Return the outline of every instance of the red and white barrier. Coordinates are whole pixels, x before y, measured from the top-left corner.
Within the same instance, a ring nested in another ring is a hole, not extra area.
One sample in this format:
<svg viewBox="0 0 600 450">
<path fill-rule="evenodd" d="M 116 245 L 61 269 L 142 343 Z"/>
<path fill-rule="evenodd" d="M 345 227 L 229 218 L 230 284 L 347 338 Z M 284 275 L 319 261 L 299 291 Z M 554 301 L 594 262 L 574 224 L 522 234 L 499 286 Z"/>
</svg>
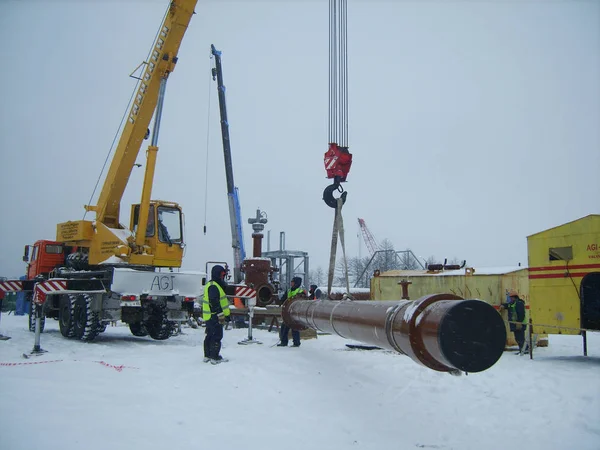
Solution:
<svg viewBox="0 0 600 450">
<path fill-rule="evenodd" d="M 10 280 L 12 281 L 0 281 L 0 291 L 5 292 L 15 292 L 22 291 L 23 289 L 23 285 L 22 281 L 14 280 Z"/>
<path fill-rule="evenodd" d="M 46 294 L 50 294 L 67 291 L 67 280 L 63 279 L 57 279 L 53 280 L 42 281 L 35 284 L 35 288 L 38 288 L 42 293 Z M 15 280 L 11 280 L 7 281 L 0 281 L 0 291 L 5 292 L 17 292 L 23 290 L 23 281 Z"/>
<path fill-rule="evenodd" d="M 37 283 L 34 288 L 33 302 L 37 304 L 44 304 L 47 295 L 52 294 L 61 293 L 67 291 L 67 280 L 50 280 Z"/>
<path fill-rule="evenodd" d="M 246 286 L 236 286 L 235 291 L 235 297 L 246 298 L 253 298 L 257 296 L 256 290 Z"/>
<path fill-rule="evenodd" d="M 37 283 L 36 286 L 40 291 L 47 295 L 50 294 L 67 291 L 67 280 L 50 280 Z"/>
</svg>

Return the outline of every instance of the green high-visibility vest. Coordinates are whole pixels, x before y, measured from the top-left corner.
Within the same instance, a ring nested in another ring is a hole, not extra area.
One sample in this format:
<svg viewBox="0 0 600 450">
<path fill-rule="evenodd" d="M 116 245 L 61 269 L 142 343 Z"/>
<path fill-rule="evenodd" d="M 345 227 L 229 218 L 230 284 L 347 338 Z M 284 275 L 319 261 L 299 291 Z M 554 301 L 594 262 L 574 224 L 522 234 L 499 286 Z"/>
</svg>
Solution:
<svg viewBox="0 0 600 450">
<path fill-rule="evenodd" d="M 297 288 L 289 291 L 287 298 L 290 299 L 301 293 L 305 292 L 303 291 L 305 290 L 300 287 Z"/>
<path fill-rule="evenodd" d="M 224 316 L 229 316 L 230 314 L 229 303 L 226 295 L 223 289 L 218 283 L 214 281 L 210 281 L 205 287 L 202 305 L 203 317 L 203 321 L 208 321 L 215 313 L 211 311 L 209 298 L 208 294 L 208 290 L 210 286 L 216 286 L 219 292 L 220 298 L 220 305 L 223 311 Z"/>
<path fill-rule="evenodd" d="M 508 307 L 511 313 L 511 321 L 513 322 L 517 322 L 517 317 L 516 306 L 517 300 L 515 300 L 515 301 L 509 304 Z M 523 324 L 527 324 L 527 313 L 526 308 L 525 311 L 524 317 L 522 321 Z M 525 304 L 524 307 L 525 308 Z"/>
</svg>

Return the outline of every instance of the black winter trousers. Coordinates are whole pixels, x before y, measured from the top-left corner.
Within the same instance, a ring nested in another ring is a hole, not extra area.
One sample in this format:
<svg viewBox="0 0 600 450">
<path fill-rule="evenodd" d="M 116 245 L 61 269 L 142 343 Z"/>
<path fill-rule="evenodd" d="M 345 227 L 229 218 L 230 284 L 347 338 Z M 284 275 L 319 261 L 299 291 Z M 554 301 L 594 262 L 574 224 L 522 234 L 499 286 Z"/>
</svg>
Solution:
<svg viewBox="0 0 600 450">
<path fill-rule="evenodd" d="M 215 316 L 206 322 L 206 334 L 204 342 L 204 356 L 213 359 L 217 359 L 219 355 L 221 347 L 221 341 L 223 337 L 223 325 L 221 325 Z"/>
<path fill-rule="evenodd" d="M 284 323 L 282 323 L 280 331 L 280 338 L 281 344 L 286 345 L 287 347 L 288 344 L 290 327 L 288 326 Z M 293 345 L 299 346 L 300 344 L 300 332 L 296 330 L 291 330 L 292 332 Z"/>
<path fill-rule="evenodd" d="M 513 331 L 515 339 L 519 347 L 519 350 L 522 351 L 524 347 L 525 339 L 525 333 L 526 327 L 522 327 L 524 328 L 520 330 L 515 330 Z"/>
</svg>

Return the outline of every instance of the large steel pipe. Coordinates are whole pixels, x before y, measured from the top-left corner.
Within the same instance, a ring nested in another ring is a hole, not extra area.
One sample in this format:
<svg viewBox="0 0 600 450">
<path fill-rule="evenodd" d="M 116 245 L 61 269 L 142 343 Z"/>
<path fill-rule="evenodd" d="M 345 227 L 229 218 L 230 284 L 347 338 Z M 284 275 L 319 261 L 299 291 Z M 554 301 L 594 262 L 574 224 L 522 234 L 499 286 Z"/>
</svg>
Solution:
<svg viewBox="0 0 600 450">
<path fill-rule="evenodd" d="M 308 328 L 399 352 L 433 370 L 447 372 L 461 371 L 468 372 L 479 372 L 490 368 L 501 357 L 506 341 L 506 331 L 502 318 L 492 306 L 480 300 L 466 300 L 451 294 L 437 294 L 423 297 L 414 301 L 366 301 L 294 300 L 284 303 L 282 314 L 285 322 L 293 329 Z"/>
</svg>

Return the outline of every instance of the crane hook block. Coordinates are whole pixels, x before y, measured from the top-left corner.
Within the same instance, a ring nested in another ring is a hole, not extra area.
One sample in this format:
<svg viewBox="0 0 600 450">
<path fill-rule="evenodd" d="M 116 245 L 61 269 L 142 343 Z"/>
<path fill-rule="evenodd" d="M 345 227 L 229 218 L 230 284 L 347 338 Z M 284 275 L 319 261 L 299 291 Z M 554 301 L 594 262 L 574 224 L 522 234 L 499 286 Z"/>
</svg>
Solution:
<svg viewBox="0 0 600 450">
<path fill-rule="evenodd" d="M 333 192 L 337 190 L 337 191 L 341 192 L 340 198 L 342 199 L 343 204 L 345 204 L 347 195 L 347 191 L 344 191 L 342 187 L 339 183 L 335 182 L 334 183 L 326 187 L 323 193 L 323 199 L 327 205 L 333 208 L 337 208 L 337 199 L 333 196 Z"/>
<path fill-rule="evenodd" d="M 324 163 L 327 174 L 327 178 L 334 178 L 337 183 L 345 181 L 351 167 L 352 161 L 352 154 L 348 152 L 348 147 L 342 147 L 335 143 L 329 143 L 328 151 L 324 155 Z"/>
<path fill-rule="evenodd" d="M 323 199 L 327 205 L 333 208 L 337 208 L 337 199 L 333 196 L 333 192 L 337 190 L 341 193 L 342 200 L 345 204 L 347 194 L 339 184 L 345 181 L 351 167 L 352 161 L 352 154 L 348 152 L 348 147 L 344 147 L 340 146 L 336 143 L 329 143 L 328 151 L 324 155 L 324 163 L 327 174 L 327 178 L 333 178 L 335 183 L 325 188 L 323 195 Z"/>
</svg>

